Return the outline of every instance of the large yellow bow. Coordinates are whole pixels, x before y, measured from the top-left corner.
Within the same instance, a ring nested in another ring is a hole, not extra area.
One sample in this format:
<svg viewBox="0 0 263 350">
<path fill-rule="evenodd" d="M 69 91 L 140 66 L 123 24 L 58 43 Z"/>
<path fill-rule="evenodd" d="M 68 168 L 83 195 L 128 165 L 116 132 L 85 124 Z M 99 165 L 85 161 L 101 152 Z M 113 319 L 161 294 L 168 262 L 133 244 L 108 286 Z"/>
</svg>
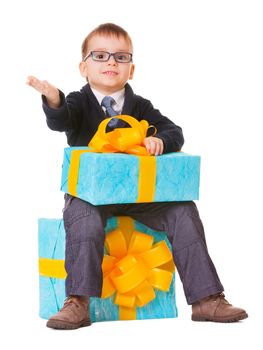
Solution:
<svg viewBox="0 0 263 350">
<path fill-rule="evenodd" d="M 119 305 L 119 319 L 136 319 L 136 306 L 141 307 L 145 305 L 155 298 L 155 293 L 154 288 L 164 291 L 169 291 L 174 269 L 174 266 L 171 252 L 164 240 L 154 244 L 152 236 L 135 230 L 130 235 L 119 227 L 107 234 L 105 243 L 108 253 L 104 255 L 102 266 L 103 274 L 103 279 L 102 298 L 106 298 L 111 296 L 116 292 L 114 304 Z"/>
<path fill-rule="evenodd" d="M 107 118 L 101 122 L 96 133 L 95 134 L 89 144 L 93 151 L 96 152 L 111 153 L 120 152 L 137 155 L 149 155 L 144 145 L 143 146 L 143 141 L 146 137 L 148 128 L 155 128 L 154 135 L 156 132 L 156 128 L 153 126 L 149 126 L 149 123 L 145 120 L 140 121 L 128 115 L 118 115 L 118 116 Z M 117 128 L 110 132 L 106 133 L 106 128 L 109 122 L 113 118 L 117 118 L 122 120 L 129 124 L 132 127 L 126 128 Z"/>
</svg>

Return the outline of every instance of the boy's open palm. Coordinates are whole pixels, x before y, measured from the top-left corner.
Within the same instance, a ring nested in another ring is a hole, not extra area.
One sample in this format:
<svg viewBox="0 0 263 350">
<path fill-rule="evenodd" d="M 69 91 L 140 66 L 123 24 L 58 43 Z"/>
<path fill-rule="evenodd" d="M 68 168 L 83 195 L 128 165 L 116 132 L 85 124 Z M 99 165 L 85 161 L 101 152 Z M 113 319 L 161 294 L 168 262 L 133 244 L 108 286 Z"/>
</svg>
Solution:
<svg viewBox="0 0 263 350">
<path fill-rule="evenodd" d="M 60 103 L 60 101 L 59 92 L 57 88 L 45 80 L 42 81 L 33 76 L 29 76 L 28 79 L 27 84 L 32 87 L 46 97 L 48 105 L 51 107 L 55 108 L 59 107 Z"/>
</svg>

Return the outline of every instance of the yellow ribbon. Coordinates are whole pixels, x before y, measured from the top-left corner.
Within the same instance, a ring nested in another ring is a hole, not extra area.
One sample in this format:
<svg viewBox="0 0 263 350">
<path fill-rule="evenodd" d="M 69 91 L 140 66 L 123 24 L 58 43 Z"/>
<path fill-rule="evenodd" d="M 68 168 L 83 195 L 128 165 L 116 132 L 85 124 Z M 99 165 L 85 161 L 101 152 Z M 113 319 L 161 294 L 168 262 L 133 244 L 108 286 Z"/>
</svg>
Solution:
<svg viewBox="0 0 263 350">
<path fill-rule="evenodd" d="M 66 272 L 64 266 L 64 260 L 57 259 L 41 258 L 40 256 L 39 261 L 39 272 L 40 276 L 46 276 L 54 278 L 62 278 L 62 279 L 66 278 L 67 273 Z"/>
<path fill-rule="evenodd" d="M 78 196 L 77 193 L 78 173 L 79 173 L 80 159 L 81 154 L 89 152 L 92 152 L 92 150 L 74 150 L 71 152 L 70 167 L 69 165 L 68 180 L 68 193 L 76 197 Z"/>
<path fill-rule="evenodd" d="M 118 128 L 106 134 L 106 129 L 107 125 L 112 118 L 107 118 L 101 122 L 98 129 L 89 144 L 90 150 L 72 150 L 71 155 L 68 177 L 68 193 L 76 197 L 78 196 L 77 191 L 78 176 L 80 161 L 80 157 L 83 153 L 90 152 L 97 152 L 110 153 L 122 152 L 139 156 L 139 168 L 138 191 L 138 196 L 136 202 L 149 202 L 153 201 L 155 193 L 156 173 L 156 158 L 149 155 L 143 143 L 149 128 L 157 128 L 150 126 L 146 120 L 139 121 L 131 116 L 125 115 L 120 115 L 115 117 L 128 123 L 132 127 L 128 128 Z"/>
<path fill-rule="evenodd" d="M 155 293 L 154 288 L 168 292 L 172 279 L 172 274 L 174 270 L 174 266 L 171 252 L 164 240 L 154 244 L 153 237 L 141 232 L 134 230 L 131 235 L 131 219 L 128 217 L 122 217 L 121 229 L 120 226 L 107 234 L 105 243 L 108 254 L 104 255 L 102 266 L 103 278 L 102 298 L 106 298 L 111 296 L 116 293 L 114 303 L 119 306 L 119 318 L 123 320 L 126 319 L 136 319 L 136 306 L 141 307 L 152 301 L 155 297 Z M 124 226 L 128 227 L 127 231 Z"/>
</svg>

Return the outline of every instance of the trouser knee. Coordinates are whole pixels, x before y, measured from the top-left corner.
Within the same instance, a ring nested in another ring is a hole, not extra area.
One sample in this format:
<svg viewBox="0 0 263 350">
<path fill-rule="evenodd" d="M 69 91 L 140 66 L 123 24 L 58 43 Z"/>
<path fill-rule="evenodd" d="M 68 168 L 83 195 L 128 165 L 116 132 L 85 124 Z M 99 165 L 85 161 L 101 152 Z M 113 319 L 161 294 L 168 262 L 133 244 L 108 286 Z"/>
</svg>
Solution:
<svg viewBox="0 0 263 350">
<path fill-rule="evenodd" d="M 65 206 L 63 211 L 63 215 L 64 223 L 67 239 L 71 243 L 80 243 L 89 240 L 104 241 L 105 234 L 104 231 L 104 226 L 102 220 L 101 215 L 97 207 L 89 203 L 74 197 L 68 196 L 65 201 Z"/>
<path fill-rule="evenodd" d="M 191 201 L 187 202 L 178 202 L 173 206 L 169 210 L 167 215 L 168 225 L 168 237 L 173 246 L 175 250 L 181 249 L 192 244 L 197 241 L 202 241 L 206 245 L 203 225 L 199 216 L 198 210 L 194 202 Z"/>
</svg>

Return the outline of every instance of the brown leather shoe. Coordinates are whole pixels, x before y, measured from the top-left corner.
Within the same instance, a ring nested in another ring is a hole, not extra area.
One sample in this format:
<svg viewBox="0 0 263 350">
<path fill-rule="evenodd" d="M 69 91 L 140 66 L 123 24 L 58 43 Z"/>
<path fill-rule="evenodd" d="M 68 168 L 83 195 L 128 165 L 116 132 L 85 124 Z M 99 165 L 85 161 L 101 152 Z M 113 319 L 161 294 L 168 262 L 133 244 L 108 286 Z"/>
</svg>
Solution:
<svg viewBox="0 0 263 350">
<path fill-rule="evenodd" d="M 221 294 L 213 295 L 209 297 L 197 302 L 192 305 L 192 321 L 202 321 L 223 322 L 234 322 L 245 319 L 249 316 L 244 309 L 233 307 L 225 298 L 225 296 L 222 292 Z"/>
<path fill-rule="evenodd" d="M 89 298 L 84 296 L 69 296 L 65 301 L 64 305 L 59 312 L 51 317 L 48 321 L 46 325 L 47 327 L 57 329 L 75 329 L 91 325 L 89 314 Z"/>
</svg>

